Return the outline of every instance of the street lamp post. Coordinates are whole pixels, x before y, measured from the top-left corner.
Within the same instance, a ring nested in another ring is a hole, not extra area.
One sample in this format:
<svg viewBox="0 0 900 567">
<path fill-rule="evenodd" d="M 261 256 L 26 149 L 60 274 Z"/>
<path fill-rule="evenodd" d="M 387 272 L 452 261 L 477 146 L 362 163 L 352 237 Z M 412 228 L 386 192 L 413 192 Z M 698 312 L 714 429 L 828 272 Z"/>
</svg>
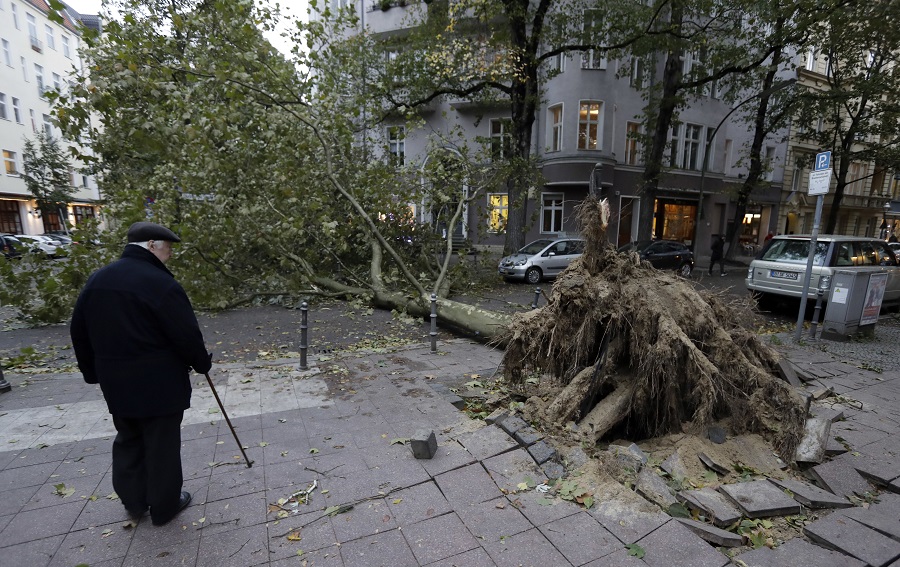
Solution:
<svg viewBox="0 0 900 567">
<path fill-rule="evenodd" d="M 708 169 L 710 148 L 718 131 L 733 113 L 747 103 L 759 97 L 770 95 L 787 87 L 795 83 L 796 79 L 791 78 L 777 83 L 772 86 L 741 101 L 737 104 L 722 118 L 713 131 L 711 135 L 707 136 L 702 163 L 701 172 L 699 183 L 699 196 L 696 216 L 695 221 L 695 234 L 693 250 L 696 256 L 698 251 L 696 243 L 698 239 L 699 233 L 700 223 L 703 218 L 703 208 L 704 188 L 706 173 Z"/>
</svg>

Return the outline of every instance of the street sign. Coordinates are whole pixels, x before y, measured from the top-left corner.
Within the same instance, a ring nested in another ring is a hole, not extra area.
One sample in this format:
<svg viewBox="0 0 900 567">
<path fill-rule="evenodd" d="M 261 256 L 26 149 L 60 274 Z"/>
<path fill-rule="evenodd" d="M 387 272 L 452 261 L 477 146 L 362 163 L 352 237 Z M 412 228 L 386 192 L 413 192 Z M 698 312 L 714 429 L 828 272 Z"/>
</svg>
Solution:
<svg viewBox="0 0 900 567">
<path fill-rule="evenodd" d="M 830 168 L 831 151 L 824 151 L 826 152 L 821 152 L 816 155 L 814 169 L 816 171 L 821 171 L 826 170 Z"/>
<path fill-rule="evenodd" d="M 827 194 L 829 190 L 832 173 L 832 169 L 826 169 L 824 170 L 818 170 L 810 172 L 809 176 L 808 191 L 808 195 L 812 196 L 817 195 L 823 195 Z"/>
</svg>

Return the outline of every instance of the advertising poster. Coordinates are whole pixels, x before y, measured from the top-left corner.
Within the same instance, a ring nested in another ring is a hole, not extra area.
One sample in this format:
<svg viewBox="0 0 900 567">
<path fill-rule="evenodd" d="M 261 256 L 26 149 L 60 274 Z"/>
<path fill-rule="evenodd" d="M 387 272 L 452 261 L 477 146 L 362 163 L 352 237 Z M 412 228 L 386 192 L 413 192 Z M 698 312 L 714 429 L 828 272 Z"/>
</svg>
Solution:
<svg viewBox="0 0 900 567">
<path fill-rule="evenodd" d="M 870 276 L 866 293 L 866 297 L 859 325 L 862 326 L 876 323 L 878 319 L 888 278 L 888 273 L 877 273 Z"/>
</svg>

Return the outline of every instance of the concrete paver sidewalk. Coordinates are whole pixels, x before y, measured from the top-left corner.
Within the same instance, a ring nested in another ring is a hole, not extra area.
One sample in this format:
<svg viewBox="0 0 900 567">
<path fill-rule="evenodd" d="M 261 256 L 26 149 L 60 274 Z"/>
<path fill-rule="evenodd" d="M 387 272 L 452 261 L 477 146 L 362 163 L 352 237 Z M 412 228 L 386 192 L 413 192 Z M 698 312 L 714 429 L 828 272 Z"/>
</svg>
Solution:
<svg viewBox="0 0 900 567">
<path fill-rule="evenodd" d="M 423 345 L 395 351 L 318 358 L 315 369 L 299 372 L 296 361 L 286 360 L 215 366 L 212 377 L 254 467 L 247 468 L 202 376 L 196 376 L 192 408 L 184 417 L 182 456 L 186 488 L 195 495 L 192 504 L 167 526 L 153 527 L 146 517 L 132 527 L 110 484 L 110 457 L 113 429 L 98 387 L 85 385 L 78 374 L 7 376 L 15 388 L 0 399 L 0 566 L 24 567 L 89 565 L 95 567 L 162 565 L 213 566 L 291 565 L 400 566 L 518 566 L 725 566 L 730 559 L 664 513 L 648 514 L 602 501 L 589 510 L 561 500 L 546 500 L 532 490 L 512 494 L 520 481 L 543 481 L 541 469 L 511 437 L 505 441 L 449 404 L 430 384 L 474 374 L 487 375 L 499 364 L 502 352 L 462 339 L 443 342 L 437 355 Z M 841 364 L 800 349 L 790 353 L 796 361 L 821 371 L 821 381 L 863 401 L 862 408 L 849 403 L 846 435 L 857 435 L 858 451 L 884 464 L 898 453 L 900 372 L 863 373 L 848 380 Z M 433 460 L 416 460 L 401 440 L 424 428 L 436 431 L 439 447 Z M 293 506 L 286 500 L 314 484 L 309 504 Z M 636 543 L 645 553 L 642 559 L 630 555 L 627 545 Z M 760 565 L 778 565 L 764 553 L 755 553 Z M 822 551 L 819 555 L 853 562 L 846 555 Z"/>
</svg>

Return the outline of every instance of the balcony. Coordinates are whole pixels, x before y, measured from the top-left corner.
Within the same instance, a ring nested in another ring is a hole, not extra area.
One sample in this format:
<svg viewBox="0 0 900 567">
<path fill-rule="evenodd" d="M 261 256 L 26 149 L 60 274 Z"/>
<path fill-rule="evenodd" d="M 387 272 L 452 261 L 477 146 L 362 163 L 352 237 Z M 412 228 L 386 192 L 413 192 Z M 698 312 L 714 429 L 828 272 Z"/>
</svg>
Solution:
<svg viewBox="0 0 900 567">
<path fill-rule="evenodd" d="M 30 36 L 30 40 L 31 48 L 35 51 L 39 53 L 43 53 L 43 44 L 38 38 L 34 36 Z"/>
</svg>

